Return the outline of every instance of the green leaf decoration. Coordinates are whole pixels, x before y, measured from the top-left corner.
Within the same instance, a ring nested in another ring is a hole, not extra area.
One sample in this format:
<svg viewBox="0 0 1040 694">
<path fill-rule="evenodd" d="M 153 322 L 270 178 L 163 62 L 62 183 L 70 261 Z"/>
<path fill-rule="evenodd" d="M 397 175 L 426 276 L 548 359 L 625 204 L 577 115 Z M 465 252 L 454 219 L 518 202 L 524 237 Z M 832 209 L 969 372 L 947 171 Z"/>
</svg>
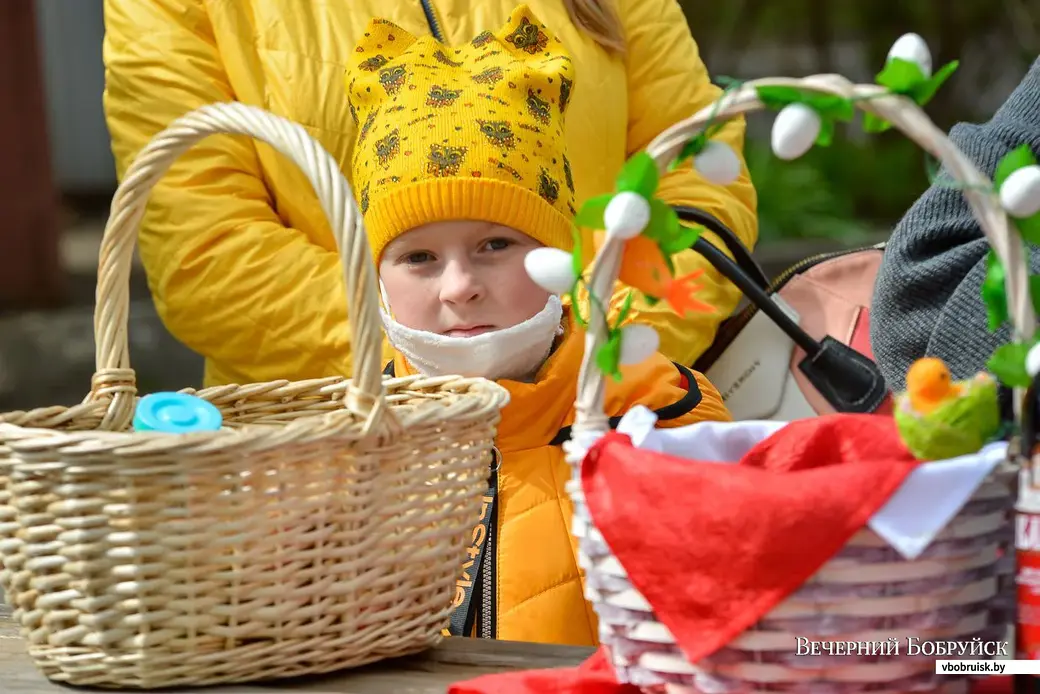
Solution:
<svg viewBox="0 0 1040 694">
<path fill-rule="evenodd" d="M 917 86 L 927 81 L 926 76 L 918 65 L 912 61 L 899 58 L 889 58 L 881 72 L 876 75 L 876 83 L 896 93 L 908 95 Z"/>
<path fill-rule="evenodd" d="M 981 289 L 982 298 L 986 308 L 989 331 L 995 331 L 1009 318 L 1008 313 L 1005 280 L 1006 276 L 1004 267 L 991 249 L 986 256 L 986 272 Z"/>
<path fill-rule="evenodd" d="M 943 175 L 942 162 L 932 154 L 926 152 L 924 161 L 927 179 L 929 183 L 933 185 L 942 183 L 941 179 Z"/>
<path fill-rule="evenodd" d="M 865 132 L 873 134 L 883 133 L 891 128 L 891 124 L 879 116 L 869 113 L 865 113 L 863 124 Z"/>
<path fill-rule="evenodd" d="M 1015 342 L 1002 345 L 996 349 L 986 365 L 988 370 L 1003 383 L 1010 387 L 1029 387 L 1031 380 L 1026 369 L 1026 358 L 1030 348 L 1029 344 Z"/>
<path fill-rule="evenodd" d="M 605 194 L 591 198 L 584 203 L 575 218 L 574 223 L 580 227 L 597 230 L 602 230 L 605 225 L 604 219 L 605 211 L 607 207 L 613 198 L 613 194 Z"/>
<path fill-rule="evenodd" d="M 572 313 L 578 325 L 584 329 L 588 327 L 588 321 L 581 313 L 578 294 L 576 289 L 572 289 L 569 295 L 571 300 Z"/>
<path fill-rule="evenodd" d="M 1011 220 L 1018 230 L 1022 238 L 1029 243 L 1036 244 L 1040 244 L 1040 213 L 1027 218 L 1017 219 Z"/>
<path fill-rule="evenodd" d="M 940 177 L 942 174 L 942 162 L 929 152 L 926 152 L 924 160 L 927 179 L 931 185 L 938 182 Z"/>
<path fill-rule="evenodd" d="M 663 253 L 663 255 L 670 277 L 675 277 L 675 268 L 672 254 L 667 253 Z"/>
<path fill-rule="evenodd" d="M 571 254 L 572 258 L 572 270 L 575 278 L 580 278 L 583 274 L 584 270 L 583 253 L 583 238 L 579 229 L 573 229 L 572 232 L 574 247 Z"/>
<path fill-rule="evenodd" d="M 635 295 L 634 290 L 629 290 L 626 295 L 615 323 L 615 330 L 619 330 L 621 326 L 627 318 L 630 312 Z"/>
<path fill-rule="evenodd" d="M 802 102 L 804 95 L 803 90 L 792 87 L 782 86 L 773 86 L 764 85 L 755 87 L 759 100 L 767 107 L 771 109 L 778 110 L 790 104 Z"/>
<path fill-rule="evenodd" d="M 955 60 L 945 65 L 929 79 L 923 83 L 917 85 L 911 89 L 909 96 L 911 96 L 918 105 L 923 106 L 927 104 L 934 96 L 943 83 L 949 79 L 959 66 L 959 62 Z"/>
<path fill-rule="evenodd" d="M 1012 174 L 1020 169 L 1037 164 L 1037 160 L 1028 144 L 1024 144 L 1012 150 L 1002 157 L 996 168 L 994 175 L 994 187 L 998 191 Z M 1011 220 L 1025 241 L 1035 244 L 1040 243 L 1040 213 L 1031 217 Z"/>
<path fill-rule="evenodd" d="M 674 170 L 685 163 L 685 162 L 701 153 L 709 141 L 706 131 L 699 134 L 686 142 L 676 159 L 670 165 L 669 170 Z"/>
<path fill-rule="evenodd" d="M 597 367 L 603 374 L 611 377 L 616 381 L 621 380 L 620 366 L 621 330 L 613 330 L 609 335 L 607 341 L 598 348 L 595 356 L 595 360 Z"/>
<path fill-rule="evenodd" d="M 578 293 L 578 288 L 582 280 L 582 275 L 584 270 L 583 257 L 583 238 L 579 228 L 573 227 L 572 232 L 574 247 L 571 253 L 572 270 L 576 279 L 569 293 L 573 309 L 573 313 L 579 326 L 583 327 L 587 327 L 587 322 L 581 314 Z"/>
<path fill-rule="evenodd" d="M 856 111 L 851 100 L 834 95 L 826 94 L 817 94 L 808 92 L 807 97 L 803 102 L 819 113 L 822 117 L 845 122 L 852 120 Z"/>
<path fill-rule="evenodd" d="M 809 90 L 783 86 L 759 86 L 755 88 L 760 100 L 768 107 L 777 110 L 794 103 L 801 103 L 813 109 L 824 119 L 848 121 L 853 118 L 855 111 L 852 100 L 829 94 L 822 94 Z"/>
<path fill-rule="evenodd" d="M 704 227 L 680 225 L 680 231 L 669 242 L 662 242 L 658 244 L 662 252 L 666 258 L 681 252 L 691 249 L 694 244 L 705 230 Z M 671 270 L 674 276 L 674 265 Z"/>
<path fill-rule="evenodd" d="M 930 153 L 926 152 L 924 160 L 926 175 L 930 185 L 959 191 L 963 191 L 967 188 L 957 180 L 952 177 L 943 167 L 943 162 Z"/>
<path fill-rule="evenodd" d="M 706 126 L 703 134 L 707 140 L 713 139 L 726 125 L 726 121 L 717 121 L 713 120 L 710 124 Z"/>
<path fill-rule="evenodd" d="M 624 165 L 619 173 L 616 183 L 617 191 L 635 192 L 650 200 L 656 191 L 659 181 L 659 174 L 656 162 L 647 152 L 643 151 L 632 156 Z"/>
<path fill-rule="evenodd" d="M 1030 145 L 1024 144 L 1012 150 L 1002 157 L 996 168 L 994 176 L 994 182 L 995 186 L 998 190 L 1012 173 L 1022 168 L 1037 164 L 1037 161 L 1031 150 Z"/>
<path fill-rule="evenodd" d="M 949 78 L 955 72 L 959 65 L 959 61 L 952 61 L 941 68 L 931 77 L 926 77 L 920 67 L 914 62 L 899 58 L 890 58 L 883 69 L 876 77 L 877 84 L 885 87 L 892 92 L 909 97 L 920 106 L 924 106 L 932 99 L 937 91 Z"/>
<path fill-rule="evenodd" d="M 821 119 L 821 125 L 819 133 L 814 144 L 825 147 L 828 146 L 832 143 L 835 130 L 835 123 L 831 120 L 825 119 Z"/>
<path fill-rule="evenodd" d="M 655 198 L 650 200 L 651 213 L 650 220 L 643 234 L 660 245 L 671 242 L 681 231 L 678 215 L 671 206 Z"/>
<path fill-rule="evenodd" d="M 702 152 L 712 138 L 725 127 L 725 122 L 712 121 L 706 127 L 704 131 L 685 143 L 678 156 L 672 162 L 669 166 L 669 171 L 673 171 L 684 164 L 690 159 L 696 156 Z"/>
<path fill-rule="evenodd" d="M 720 75 L 713 78 L 716 84 L 727 90 L 739 87 L 743 82 L 742 80 L 724 75 Z"/>
</svg>

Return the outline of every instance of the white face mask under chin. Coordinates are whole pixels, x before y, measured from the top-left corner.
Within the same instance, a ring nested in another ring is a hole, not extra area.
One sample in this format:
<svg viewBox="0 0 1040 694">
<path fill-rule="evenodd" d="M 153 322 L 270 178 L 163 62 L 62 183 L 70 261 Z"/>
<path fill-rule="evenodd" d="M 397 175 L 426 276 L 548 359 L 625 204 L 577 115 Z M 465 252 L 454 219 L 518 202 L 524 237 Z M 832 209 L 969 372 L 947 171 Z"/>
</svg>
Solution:
<svg viewBox="0 0 1040 694">
<path fill-rule="evenodd" d="M 419 373 L 428 376 L 455 375 L 493 379 L 521 380 L 534 374 L 549 355 L 555 338 L 561 332 L 562 304 L 558 296 L 550 295 L 546 305 L 538 314 L 515 326 L 470 337 L 450 336 L 409 328 L 397 322 L 385 311 L 381 309 L 381 316 L 389 341 Z"/>
</svg>

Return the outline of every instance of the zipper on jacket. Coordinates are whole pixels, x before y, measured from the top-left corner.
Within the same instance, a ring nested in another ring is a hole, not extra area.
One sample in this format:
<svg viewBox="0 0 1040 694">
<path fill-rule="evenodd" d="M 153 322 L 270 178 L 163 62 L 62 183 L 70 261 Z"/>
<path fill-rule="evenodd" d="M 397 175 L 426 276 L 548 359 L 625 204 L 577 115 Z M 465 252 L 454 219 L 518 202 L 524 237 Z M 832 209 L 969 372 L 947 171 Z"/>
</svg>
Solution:
<svg viewBox="0 0 1040 694">
<path fill-rule="evenodd" d="M 741 331 L 760 310 L 756 305 L 750 304 L 720 326 L 716 339 L 711 346 L 694 364 L 694 370 L 704 372 L 714 363 Z M 875 245 L 817 254 L 806 258 L 794 264 L 781 273 L 770 283 L 767 293 L 773 295 L 785 286 L 790 279 L 820 263 L 828 260 L 869 250 L 883 250 L 885 246 L 883 242 Z"/>
<path fill-rule="evenodd" d="M 480 594 L 479 611 L 476 627 L 476 637 L 486 639 L 495 639 L 497 634 L 496 614 L 497 592 L 497 532 L 499 512 L 499 472 L 502 460 L 501 454 L 495 448 L 495 461 L 492 468 L 489 481 L 495 492 L 496 502 L 492 509 L 489 524 L 480 576 Z"/>
<path fill-rule="evenodd" d="M 432 4 L 432 0 L 420 0 L 421 5 L 427 22 L 433 36 L 441 43 L 446 43 L 440 24 Z"/>
</svg>

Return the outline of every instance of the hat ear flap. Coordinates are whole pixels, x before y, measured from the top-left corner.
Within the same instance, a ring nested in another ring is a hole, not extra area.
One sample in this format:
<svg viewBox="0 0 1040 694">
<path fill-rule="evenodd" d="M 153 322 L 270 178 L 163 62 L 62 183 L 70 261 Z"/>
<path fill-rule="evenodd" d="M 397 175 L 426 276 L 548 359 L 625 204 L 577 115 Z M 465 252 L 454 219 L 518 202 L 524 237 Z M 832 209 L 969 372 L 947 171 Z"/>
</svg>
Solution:
<svg viewBox="0 0 1040 694">
<path fill-rule="evenodd" d="M 374 18 L 369 23 L 351 55 L 347 70 L 375 71 L 404 52 L 417 41 L 416 37 L 395 24 L 384 19 Z"/>
<path fill-rule="evenodd" d="M 520 5 L 513 10 L 507 23 L 496 33 L 496 37 L 509 49 L 523 57 L 541 56 L 550 50 L 556 51 L 560 49 L 559 40 L 550 34 L 548 29 L 530 9 L 527 5 Z"/>
<path fill-rule="evenodd" d="M 376 18 L 371 20 L 366 28 L 362 38 L 351 53 L 344 77 L 344 82 L 353 109 L 360 106 L 353 99 L 359 85 L 370 88 L 380 84 L 382 78 L 381 74 L 389 64 L 408 50 L 418 39 L 414 36 L 390 21 Z"/>
</svg>

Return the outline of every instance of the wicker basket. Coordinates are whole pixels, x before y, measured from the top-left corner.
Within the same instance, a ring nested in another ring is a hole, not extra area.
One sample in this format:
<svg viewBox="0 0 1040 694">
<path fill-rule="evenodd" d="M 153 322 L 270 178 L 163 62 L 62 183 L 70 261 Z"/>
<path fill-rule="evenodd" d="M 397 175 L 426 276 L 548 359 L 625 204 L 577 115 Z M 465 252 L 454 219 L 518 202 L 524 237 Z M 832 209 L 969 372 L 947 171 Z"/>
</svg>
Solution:
<svg viewBox="0 0 1040 694">
<path fill-rule="evenodd" d="M 956 692 L 965 689 L 966 680 L 935 676 L 934 657 L 907 656 L 907 637 L 929 640 L 1005 640 L 1014 596 L 1007 548 L 1013 547 L 1011 516 L 1017 482 L 1014 463 L 1002 463 L 920 559 L 907 562 L 870 529 L 863 529 L 808 582 L 740 637 L 702 662 L 688 663 L 668 629 L 656 619 L 651 606 L 633 585 L 593 524 L 581 490 L 580 467 L 587 449 L 609 426 L 603 410 L 603 378 L 592 357 L 607 335 L 603 314 L 594 308 L 578 390 L 578 416 L 566 453 L 575 473 L 567 488 L 575 504 L 574 533 L 579 540 L 579 556 L 586 573 L 586 595 L 599 615 L 601 640 L 609 650 L 619 678 L 653 692 L 692 693 L 803 692 L 846 694 L 857 692 Z M 786 86 L 849 98 L 861 109 L 884 118 L 942 161 L 953 177 L 968 187 L 965 194 L 991 245 L 1007 269 L 1012 319 L 1019 334 L 1031 335 L 1034 329 L 1022 246 L 991 190 L 991 184 L 913 102 L 874 85 L 855 85 L 836 75 L 822 75 L 799 79 L 765 79 L 749 82 L 723 95 L 719 103 L 706 108 L 660 135 L 647 149 L 664 173 L 686 143 L 712 121 L 763 108 L 755 88 L 759 85 Z M 799 635 L 813 640 L 878 641 L 897 638 L 900 653 L 833 657 L 796 655 Z M 623 241 L 608 238 L 594 262 L 590 283 L 593 293 L 606 297 L 616 278 Z"/>
<path fill-rule="evenodd" d="M 150 688 L 249 681 L 326 672 L 420 651 L 436 643 L 448 621 L 467 534 L 479 513 L 497 424 L 509 393 L 492 381 L 455 377 L 382 379 L 377 285 L 369 248 L 350 190 L 335 161 L 300 126 L 241 103 L 206 106 L 176 121 L 142 151 L 117 191 L 101 251 L 95 320 L 97 368 L 90 393 L 81 405 L 0 414 L 0 582 L 35 663 L 48 678 L 69 684 L 119 688 Z M 300 167 L 313 185 L 337 237 L 343 260 L 355 359 L 355 377 L 228 386 L 190 392 L 218 406 L 226 426 L 218 432 L 178 435 L 130 431 L 137 395 L 127 347 L 128 280 L 136 231 L 149 192 L 178 155 L 206 136 L 221 133 L 247 135 L 268 143 Z"/>
</svg>

